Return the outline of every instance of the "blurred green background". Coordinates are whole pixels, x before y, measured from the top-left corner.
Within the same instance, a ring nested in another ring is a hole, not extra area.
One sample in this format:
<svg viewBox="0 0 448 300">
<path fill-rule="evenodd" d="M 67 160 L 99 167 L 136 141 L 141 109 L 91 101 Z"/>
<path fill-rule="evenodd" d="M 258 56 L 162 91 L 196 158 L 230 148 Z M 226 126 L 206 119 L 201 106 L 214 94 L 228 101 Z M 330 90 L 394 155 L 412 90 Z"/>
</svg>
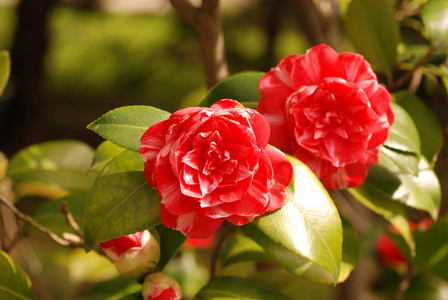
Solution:
<svg viewBox="0 0 448 300">
<path fill-rule="evenodd" d="M 112 7 L 92 5 L 93 1 L 83 3 L 52 3 L 47 12 L 46 27 L 46 50 L 40 58 L 37 52 L 31 63 L 39 64 L 37 60 L 42 59 L 42 66 L 40 95 L 33 94 L 34 99 L 26 99 L 35 106 L 33 111 L 21 114 L 22 120 L 15 119 L 1 123 L 4 135 L 20 135 L 20 138 L 6 138 L 11 141 L 0 143 L 0 149 L 10 155 L 27 145 L 45 140 L 64 138 L 81 139 L 95 146 L 100 142 L 100 138 L 86 129 L 86 125 L 110 110 L 125 105 L 150 105 L 172 112 L 183 107 L 195 105 L 201 100 L 206 90 L 204 75 L 195 31 L 171 8 L 169 1 L 161 1 L 159 6 L 135 8 L 131 11 L 119 7 L 117 1 L 111 1 Z M 303 53 L 310 45 L 293 13 L 285 13 L 273 23 L 268 21 L 276 1 L 231 1 L 222 8 L 222 17 L 230 74 L 248 70 L 266 71 L 286 55 L 292 53 Z M 23 84 L 15 84 L 15 79 L 32 66 L 16 67 L 21 56 L 17 54 L 17 43 L 28 52 L 41 51 L 41 45 L 30 40 L 20 43 L 19 18 L 18 4 L 3 0 L 0 4 L 0 49 L 10 49 L 12 58 L 12 73 L 11 80 L 0 102 L 0 117 L 5 121 L 10 114 L 9 103 Z M 275 38 L 271 31 L 276 29 Z"/>
</svg>

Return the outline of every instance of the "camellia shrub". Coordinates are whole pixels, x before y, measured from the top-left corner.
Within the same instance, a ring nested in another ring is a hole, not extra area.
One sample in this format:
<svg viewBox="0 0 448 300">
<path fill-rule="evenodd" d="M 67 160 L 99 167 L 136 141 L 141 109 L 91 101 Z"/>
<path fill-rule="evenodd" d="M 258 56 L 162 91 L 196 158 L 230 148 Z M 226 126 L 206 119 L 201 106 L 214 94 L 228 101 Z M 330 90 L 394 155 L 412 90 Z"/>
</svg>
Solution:
<svg viewBox="0 0 448 300">
<path fill-rule="evenodd" d="M 351 0 L 346 15 L 347 36 L 355 52 L 340 51 L 324 44 L 317 45 L 300 54 L 287 55 L 266 73 L 250 71 L 232 75 L 214 85 L 196 105 L 170 113 L 151 106 L 122 106 L 105 113 L 86 127 L 105 139 L 95 150 L 81 141 L 59 140 L 33 145 L 0 162 L 0 181 L 15 187 L 0 196 L 2 206 L 27 225 L 18 228 L 24 232 L 41 231 L 61 246 L 84 248 L 86 258 L 98 252 L 123 276 L 90 286 L 79 299 L 334 299 L 318 293 L 337 290 L 340 285 L 355 288 L 347 279 L 357 270 L 362 251 L 369 253 L 377 269 L 370 274 L 390 274 L 380 268 L 400 265 L 393 270 L 396 280 L 383 280 L 384 291 L 392 289 L 397 300 L 419 295 L 420 299 L 437 299 L 448 279 L 448 256 L 445 250 L 448 239 L 448 219 L 440 212 L 443 192 L 434 168 L 443 143 L 442 130 L 435 116 L 418 94 L 415 81 L 409 82 L 419 69 L 421 76 L 436 77 L 439 87 L 448 82 L 446 61 L 448 48 L 446 20 L 448 5 L 445 0 L 431 0 L 419 6 L 420 25 L 425 36 L 424 55 L 399 37 L 397 18 L 386 0 Z M 34 299 L 31 280 L 3 246 L 0 256 L 0 299 Z M 23 195 L 37 195 L 47 199 L 30 218 L 14 205 Z M 3 51 L 0 55 L 0 93 L 6 84 L 9 74 L 9 55 Z M 381 20 L 367 17 L 373 11 L 382 15 Z M 317 288 L 303 288 L 305 282 L 318 283 Z M 50 221 L 43 216 L 56 213 L 58 217 Z M 421 286 L 432 287 L 413 294 Z M 363 222 L 375 223 L 366 229 Z M 407 220 L 425 220 L 416 223 Z"/>
</svg>

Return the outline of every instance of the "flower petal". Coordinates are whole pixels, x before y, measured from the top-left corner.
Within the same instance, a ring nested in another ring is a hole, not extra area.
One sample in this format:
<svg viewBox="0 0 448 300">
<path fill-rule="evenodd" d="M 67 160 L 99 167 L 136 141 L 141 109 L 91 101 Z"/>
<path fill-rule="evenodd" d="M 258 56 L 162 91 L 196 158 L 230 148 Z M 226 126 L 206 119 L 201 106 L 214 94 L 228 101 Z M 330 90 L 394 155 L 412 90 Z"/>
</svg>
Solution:
<svg viewBox="0 0 448 300">
<path fill-rule="evenodd" d="M 181 215 L 175 215 L 171 213 L 166 209 L 164 205 L 161 205 L 160 215 L 162 223 L 166 226 L 180 231 L 185 235 L 192 238 L 197 239 L 202 239 L 207 238 L 214 234 L 218 230 L 222 223 L 224 219 L 214 219 L 203 216 L 195 212 L 190 213 Z"/>
</svg>

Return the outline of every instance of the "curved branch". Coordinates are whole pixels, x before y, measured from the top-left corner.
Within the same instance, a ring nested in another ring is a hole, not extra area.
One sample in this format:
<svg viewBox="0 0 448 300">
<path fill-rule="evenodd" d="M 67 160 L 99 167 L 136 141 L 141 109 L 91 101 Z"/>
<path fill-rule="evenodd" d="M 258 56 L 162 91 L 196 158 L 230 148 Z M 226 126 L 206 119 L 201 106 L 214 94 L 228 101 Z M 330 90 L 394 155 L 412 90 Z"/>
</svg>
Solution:
<svg viewBox="0 0 448 300">
<path fill-rule="evenodd" d="M 58 244 L 62 246 L 69 247 L 83 247 L 83 243 L 66 240 L 61 238 L 49 229 L 43 226 L 38 223 L 31 217 L 21 212 L 13 205 L 7 201 L 4 197 L 0 196 L 0 202 L 10 209 L 15 215 L 28 224 L 34 228 L 44 233 L 52 240 Z"/>
</svg>

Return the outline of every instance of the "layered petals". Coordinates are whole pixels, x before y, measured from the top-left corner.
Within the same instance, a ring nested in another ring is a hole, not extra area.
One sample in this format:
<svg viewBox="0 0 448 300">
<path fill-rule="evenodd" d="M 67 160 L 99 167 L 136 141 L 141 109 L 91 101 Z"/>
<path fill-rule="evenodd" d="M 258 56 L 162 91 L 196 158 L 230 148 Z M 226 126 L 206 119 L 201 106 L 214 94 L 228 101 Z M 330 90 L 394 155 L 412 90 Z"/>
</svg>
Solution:
<svg viewBox="0 0 448 300">
<path fill-rule="evenodd" d="M 287 153 L 294 155 L 308 165 L 320 179 L 326 188 L 334 190 L 359 186 L 366 179 L 368 167 L 377 163 L 379 148 L 387 139 L 390 128 L 395 120 L 391 105 L 391 97 L 387 90 L 378 83 L 376 76 L 368 63 L 362 56 L 352 53 L 339 54 L 326 45 L 319 45 L 310 49 L 303 55 L 289 56 L 280 62 L 278 66 L 264 75 L 260 81 L 259 86 L 262 96 L 256 109 L 266 117 L 271 126 L 270 144 Z M 275 88 L 279 93 L 274 93 Z"/>
<path fill-rule="evenodd" d="M 156 124 L 149 128 L 142 138 L 140 151 L 145 164 L 145 176 L 161 196 L 161 221 L 168 227 L 176 229 L 192 238 L 208 238 L 220 227 L 224 219 L 236 225 L 242 225 L 251 221 L 257 216 L 280 207 L 285 199 L 285 190 L 292 178 L 292 167 L 289 161 L 281 152 L 267 148 L 270 132 L 269 122 L 257 111 L 245 108 L 238 102 L 225 98 L 208 108 L 194 108 L 184 109 L 174 113 L 169 119 Z M 276 166 L 285 174 L 280 174 L 273 168 Z"/>
</svg>

